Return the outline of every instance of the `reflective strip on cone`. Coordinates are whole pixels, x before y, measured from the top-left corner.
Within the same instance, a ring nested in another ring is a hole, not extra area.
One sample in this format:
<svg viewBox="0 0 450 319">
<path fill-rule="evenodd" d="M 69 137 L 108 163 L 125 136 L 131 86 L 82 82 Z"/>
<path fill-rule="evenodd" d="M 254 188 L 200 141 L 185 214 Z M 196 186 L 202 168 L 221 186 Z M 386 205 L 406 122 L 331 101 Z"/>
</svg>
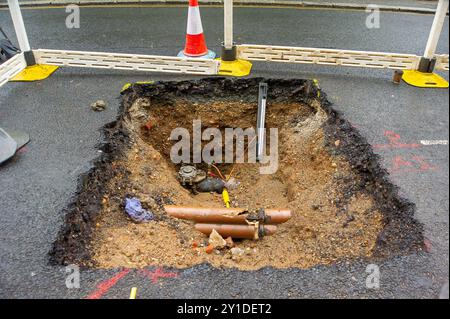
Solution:
<svg viewBox="0 0 450 319">
<path fill-rule="evenodd" d="M 190 5 L 188 13 L 187 34 L 194 35 L 202 34 L 203 32 L 202 24 L 201 19 L 199 8 L 198 6 L 192 7 Z"/>
</svg>

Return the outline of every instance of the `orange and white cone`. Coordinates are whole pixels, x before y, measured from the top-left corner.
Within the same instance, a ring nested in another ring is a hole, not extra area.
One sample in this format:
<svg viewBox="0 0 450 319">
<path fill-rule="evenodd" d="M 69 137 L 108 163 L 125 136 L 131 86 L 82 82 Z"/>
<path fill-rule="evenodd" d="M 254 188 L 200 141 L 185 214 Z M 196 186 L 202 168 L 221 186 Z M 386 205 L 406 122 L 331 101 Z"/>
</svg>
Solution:
<svg viewBox="0 0 450 319">
<path fill-rule="evenodd" d="M 185 49 L 178 54 L 179 57 L 188 57 L 207 58 L 214 59 L 216 55 L 215 53 L 207 49 L 206 42 L 204 36 L 199 7 L 198 0 L 189 0 L 189 6 L 187 28 L 186 42 Z"/>
</svg>

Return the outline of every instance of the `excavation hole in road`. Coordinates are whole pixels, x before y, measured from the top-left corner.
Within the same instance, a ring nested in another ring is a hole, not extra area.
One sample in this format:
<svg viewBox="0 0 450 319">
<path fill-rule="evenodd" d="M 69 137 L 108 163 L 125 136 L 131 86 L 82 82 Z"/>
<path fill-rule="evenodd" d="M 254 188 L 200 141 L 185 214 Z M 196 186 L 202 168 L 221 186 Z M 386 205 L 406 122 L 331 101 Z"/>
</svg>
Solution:
<svg viewBox="0 0 450 319">
<path fill-rule="evenodd" d="M 269 266 L 280 268 L 295 267 L 304 268 L 358 258 L 375 259 L 420 250 L 423 241 L 421 225 L 413 219 L 414 205 L 399 197 L 395 186 L 391 184 L 371 148 L 355 129 L 331 108 L 324 93 L 319 90 L 311 80 L 265 80 L 269 86 L 266 127 L 278 129 L 278 169 L 272 174 L 261 174 L 259 163 L 217 164 L 224 176 L 233 171 L 233 176 L 241 184 L 230 192 L 231 205 L 250 209 L 267 208 L 288 208 L 294 214 L 289 221 L 279 226 L 276 234 L 257 240 L 237 240 L 234 245 L 244 251 L 244 255 L 234 256 L 228 248 L 206 253 L 207 236 L 195 230 L 193 222 L 172 218 L 165 213 L 163 206 L 169 204 L 205 207 L 223 207 L 222 195 L 213 193 L 195 194 L 180 185 L 177 175 L 180 165 L 172 162 L 169 152 L 176 141 L 168 139 L 175 128 L 186 128 L 192 137 L 194 120 L 201 120 L 202 129 L 217 128 L 222 132 L 227 128 L 255 128 L 257 109 L 258 83 L 264 79 L 234 80 L 216 78 L 193 81 L 167 82 L 132 86 L 123 93 L 123 104 L 118 120 L 105 128 L 106 142 L 102 148 L 104 153 L 89 173 L 82 177 L 76 200 L 68 209 L 66 224 L 51 252 L 52 261 L 58 263 L 77 263 L 92 267 L 109 268 L 160 265 L 182 268 L 208 262 L 217 267 L 236 267 L 247 271 Z M 146 208 L 155 213 L 157 220 L 147 223 L 133 223 L 124 211 L 124 197 L 138 197 Z"/>
</svg>

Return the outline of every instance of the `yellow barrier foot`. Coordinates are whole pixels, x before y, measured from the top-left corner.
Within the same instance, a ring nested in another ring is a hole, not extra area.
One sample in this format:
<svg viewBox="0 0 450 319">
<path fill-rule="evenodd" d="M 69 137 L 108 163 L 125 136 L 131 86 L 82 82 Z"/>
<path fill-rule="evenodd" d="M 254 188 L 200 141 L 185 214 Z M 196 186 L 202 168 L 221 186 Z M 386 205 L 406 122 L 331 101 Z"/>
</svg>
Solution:
<svg viewBox="0 0 450 319">
<path fill-rule="evenodd" d="M 403 76 L 403 80 L 408 84 L 416 87 L 427 88 L 449 88 L 449 83 L 445 79 L 438 75 L 434 73 L 426 73 L 415 70 L 405 70 Z"/>
<path fill-rule="evenodd" d="M 220 59 L 216 59 L 221 61 L 219 72 L 218 74 L 220 75 L 235 76 L 240 77 L 249 75 L 252 67 L 252 63 L 248 61 L 239 59 L 234 61 L 224 61 Z"/>
<path fill-rule="evenodd" d="M 21 81 L 28 82 L 44 80 L 54 73 L 58 68 L 58 66 L 48 65 L 33 65 L 26 68 L 20 73 L 11 79 L 10 81 L 16 82 L 17 81 Z"/>
</svg>

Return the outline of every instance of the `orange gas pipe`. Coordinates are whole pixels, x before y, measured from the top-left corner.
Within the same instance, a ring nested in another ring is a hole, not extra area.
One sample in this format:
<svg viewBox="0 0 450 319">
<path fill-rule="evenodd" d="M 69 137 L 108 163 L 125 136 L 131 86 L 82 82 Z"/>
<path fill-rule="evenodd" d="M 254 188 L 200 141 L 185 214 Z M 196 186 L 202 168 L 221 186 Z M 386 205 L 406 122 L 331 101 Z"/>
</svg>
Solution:
<svg viewBox="0 0 450 319">
<path fill-rule="evenodd" d="M 257 239 L 276 233 L 277 227 L 273 225 L 260 225 L 259 227 L 256 225 L 235 225 L 213 224 L 206 224 L 200 223 L 195 225 L 195 228 L 199 231 L 209 236 L 214 229 L 223 237 L 228 237 L 244 239 Z"/>
<path fill-rule="evenodd" d="M 191 207 L 168 205 L 164 207 L 168 215 L 176 218 L 192 220 L 199 223 L 215 223 L 236 224 L 240 224 L 244 225 L 248 224 L 248 221 L 258 221 L 264 224 L 280 224 L 289 220 L 292 216 L 291 211 L 287 209 L 266 209 L 263 216 L 255 216 L 255 214 L 250 214 L 247 210 L 240 208 L 213 208 Z M 259 217 L 264 220 L 254 220 L 255 217 Z"/>
</svg>

